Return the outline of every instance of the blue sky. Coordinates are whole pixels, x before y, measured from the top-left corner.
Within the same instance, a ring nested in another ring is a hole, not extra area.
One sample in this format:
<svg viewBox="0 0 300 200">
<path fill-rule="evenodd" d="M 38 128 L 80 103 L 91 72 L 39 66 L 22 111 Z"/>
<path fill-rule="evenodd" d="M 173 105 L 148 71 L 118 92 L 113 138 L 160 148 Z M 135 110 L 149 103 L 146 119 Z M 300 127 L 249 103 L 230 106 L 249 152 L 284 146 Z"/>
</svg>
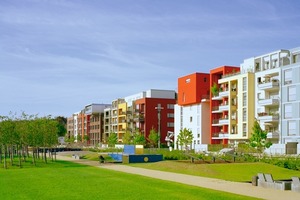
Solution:
<svg viewBox="0 0 300 200">
<path fill-rule="evenodd" d="M 8 115 L 10 111 L 19 113 L 23 111 L 30 114 L 61 116 L 69 116 L 90 103 L 109 103 L 116 98 L 124 97 L 150 89 L 177 89 L 177 78 L 195 72 L 206 72 L 221 65 L 230 65 L 239 66 L 244 59 L 281 49 L 289 49 L 300 46 L 300 1 L 292 0 L 135 0 L 0 0 L 0 115 Z"/>
</svg>

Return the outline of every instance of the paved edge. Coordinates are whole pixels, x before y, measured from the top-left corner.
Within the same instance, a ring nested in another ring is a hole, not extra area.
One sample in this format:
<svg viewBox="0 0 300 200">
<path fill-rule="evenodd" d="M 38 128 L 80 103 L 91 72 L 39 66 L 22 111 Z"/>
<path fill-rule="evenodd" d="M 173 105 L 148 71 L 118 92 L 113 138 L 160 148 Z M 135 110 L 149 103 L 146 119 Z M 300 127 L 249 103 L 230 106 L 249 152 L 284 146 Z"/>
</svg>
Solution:
<svg viewBox="0 0 300 200">
<path fill-rule="evenodd" d="M 97 167 L 112 170 L 149 177 L 164 180 L 185 184 L 194 186 L 216 190 L 231 193 L 263 199 L 276 200 L 283 200 L 288 198 L 290 200 L 300 200 L 300 193 L 289 191 L 285 191 L 263 188 L 254 186 L 250 183 L 243 183 L 228 181 L 217 179 L 195 176 L 176 173 L 153 170 L 135 167 L 130 166 L 121 164 L 99 164 L 99 162 L 82 159 L 79 160 L 74 158 L 60 155 L 57 155 L 57 159 L 60 160 L 70 161 L 78 163 Z"/>
</svg>

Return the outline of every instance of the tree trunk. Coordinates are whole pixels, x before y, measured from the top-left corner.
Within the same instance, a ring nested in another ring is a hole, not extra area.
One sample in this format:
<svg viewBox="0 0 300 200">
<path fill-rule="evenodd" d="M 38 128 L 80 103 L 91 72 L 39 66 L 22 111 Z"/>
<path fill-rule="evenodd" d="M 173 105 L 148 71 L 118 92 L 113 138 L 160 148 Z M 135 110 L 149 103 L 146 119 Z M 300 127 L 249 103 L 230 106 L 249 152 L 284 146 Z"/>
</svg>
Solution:
<svg viewBox="0 0 300 200">
<path fill-rule="evenodd" d="M 17 149 L 19 161 L 19 167 L 22 168 L 22 162 L 21 157 L 22 159 L 21 155 L 22 149 L 22 145 L 17 145 Z M 19 148 L 18 149 L 18 147 L 19 147 Z"/>
<path fill-rule="evenodd" d="M 2 143 L 0 146 L 0 163 L 2 163 Z"/>
<path fill-rule="evenodd" d="M 34 147 L 32 147 L 32 162 L 36 167 L 36 163 L 35 156 L 36 156 L 35 153 L 36 155 L 35 151 L 36 151 Z"/>
<path fill-rule="evenodd" d="M 44 162 L 47 164 L 47 159 L 46 146 L 45 148 L 44 146 L 43 151 Z"/>
<path fill-rule="evenodd" d="M 3 147 L 4 151 L 4 169 L 7 169 L 6 157 L 6 153 L 7 149 L 6 151 L 6 145 L 3 145 L 4 149 Z"/>
<path fill-rule="evenodd" d="M 13 150 L 13 145 L 11 145 L 8 147 L 9 149 L 10 163 L 11 166 L 13 166 L 13 155 L 14 157 Z"/>
</svg>

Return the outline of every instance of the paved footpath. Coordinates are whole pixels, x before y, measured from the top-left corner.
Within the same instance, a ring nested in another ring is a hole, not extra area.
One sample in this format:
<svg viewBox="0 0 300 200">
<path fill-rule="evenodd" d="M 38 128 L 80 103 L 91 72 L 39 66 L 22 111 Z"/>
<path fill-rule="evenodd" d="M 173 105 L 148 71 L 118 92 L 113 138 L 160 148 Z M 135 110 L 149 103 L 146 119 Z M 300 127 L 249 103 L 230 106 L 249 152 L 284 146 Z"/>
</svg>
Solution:
<svg viewBox="0 0 300 200">
<path fill-rule="evenodd" d="M 100 165 L 99 162 L 82 159 L 78 160 L 66 156 L 58 155 L 57 159 L 70 161 L 87 165 L 118 171 L 150 177 L 184 184 L 206 188 L 237 194 L 264 199 L 275 200 L 300 200 L 300 193 L 289 191 L 284 191 L 264 188 L 252 186 L 252 183 L 245 183 L 235 182 L 197 176 L 188 175 L 169 172 L 166 172 L 135 167 L 130 166 L 121 164 L 111 164 L 109 163 Z"/>
</svg>

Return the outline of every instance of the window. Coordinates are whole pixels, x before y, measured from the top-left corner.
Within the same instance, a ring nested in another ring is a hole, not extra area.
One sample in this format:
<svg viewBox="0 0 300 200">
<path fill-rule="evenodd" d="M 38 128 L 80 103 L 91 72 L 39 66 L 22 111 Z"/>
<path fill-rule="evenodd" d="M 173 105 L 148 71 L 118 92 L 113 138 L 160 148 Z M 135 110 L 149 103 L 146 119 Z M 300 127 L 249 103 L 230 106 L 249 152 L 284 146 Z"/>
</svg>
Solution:
<svg viewBox="0 0 300 200">
<path fill-rule="evenodd" d="M 207 78 L 205 76 L 204 78 L 204 82 L 207 82 Z"/>
<path fill-rule="evenodd" d="M 190 83 L 190 79 L 186 79 L 186 83 Z"/>
<path fill-rule="evenodd" d="M 245 123 L 243 123 L 243 137 L 246 137 L 247 133 L 247 124 Z"/>
<path fill-rule="evenodd" d="M 291 118 L 292 116 L 292 104 L 285 104 L 284 109 L 284 118 Z"/>
<path fill-rule="evenodd" d="M 192 122 L 192 115 L 190 118 L 190 122 Z"/>
<path fill-rule="evenodd" d="M 259 85 L 262 81 L 261 82 L 261 77 L 259 77 L 257 78 L 257 82 Z"/>
<path fill-rule="evenodd" d="M 245 91 L 243 94 L 243 106 L 247 106 L 247 93 Z"/>
<path fill-rule="evenodd" d="M 197 137 L 198 138 L 200 138 L 200 134 L 198 132 Z"/>
<path fill-rule="evenodd" d="M 170 109 L 174 109 L 174 104 L 167 104 L 167 108 Z"/>
<path fill-rule="evenodd" d="M 245 77 L 243 77 L 243 91 L 246 91 L 247 89 L 247 78 Z"/>
<path fill-rule="evenodd" d="M 296 134 L 296 121 L 288 121 L 288 135 L 291 136 L 295 136 Z"/>
<path fill-rule="evenodd" d="M 289 87 L 288 88 L 288 101 L 295 101 L 296 99 L 296 87 L 295 86 L 291 86 Z"/>
<path fill-rule="evenodd" d="M 168 122 L 167 125 L 167 127 L 174 127 L 174 123 L 172 122 Z"/>
<path fill-rule="evenodd" d="M 247 113 L 246 108 L 243 108 L 243 121 L 247 121 Z"/>
<path fill-rule="evenodd" d="M 174 118 L 174 113 L 168 113 L 167 116 L 169 118 Z"/>
<path fill-rule="evenodd" d="M 284 73 L 284 84 L 286 85 L 287 84 L 291 84 L 292 82 L 292 69 L 287 69 L 289 70 L 285 70 Z"/>
</svg>

